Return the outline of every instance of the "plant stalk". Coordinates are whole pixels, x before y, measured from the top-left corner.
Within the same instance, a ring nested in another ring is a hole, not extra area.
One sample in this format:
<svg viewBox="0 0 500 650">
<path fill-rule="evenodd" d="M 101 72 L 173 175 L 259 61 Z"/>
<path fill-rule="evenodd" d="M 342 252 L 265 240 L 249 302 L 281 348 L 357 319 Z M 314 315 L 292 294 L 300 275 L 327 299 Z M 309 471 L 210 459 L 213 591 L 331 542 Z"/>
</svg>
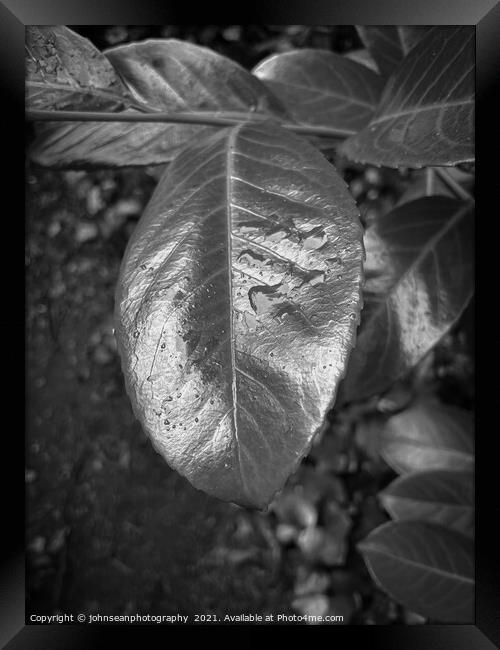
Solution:
<svg viewBox="0 0 500 650">
<path fill-rule="evenodd" d="M 253 113 L 191 112 L 182 112 L 172 113 L 162 112 L 140 113 L 90 112 L 70 111 L 34 110 L 27 110 L 25 114 L 28 121 L 35 121 L 108 122 L 157 123 L 171 123 L 196 124 L 210 126 L 230 126 L 239 124 L 244 121 L 251 121 L 260 122 L 274 119 L 269 116 Z M 334 129 L 326 127 L 302 125 L 278 122 L 281 127 L 299 134 L 322 137 L 328 137 L 342 139 L 354 134 L 354 131 L 347 129 Z"/>
<path fill-rule="evenodd" d="M 459 199 L 471 202 L 475 202 L 471 194 L 464 189 L 449 173 L 447 170 L 439 167 L 434 168 L 435 172 L 455 195 Z"/>
</svg>

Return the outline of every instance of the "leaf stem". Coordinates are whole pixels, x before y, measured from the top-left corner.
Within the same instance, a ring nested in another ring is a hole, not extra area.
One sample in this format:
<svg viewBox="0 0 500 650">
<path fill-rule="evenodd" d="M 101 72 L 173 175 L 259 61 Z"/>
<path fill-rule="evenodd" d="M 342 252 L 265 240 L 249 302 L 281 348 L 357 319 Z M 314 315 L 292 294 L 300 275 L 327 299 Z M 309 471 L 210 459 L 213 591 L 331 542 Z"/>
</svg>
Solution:
<svg viewBox="0 0 500 650">
<path fill-rule="evenodd" d="M 455 195 L 460 199 L 470 202 L 475 202 L 471 194 L 464 189 L 450 174 L 447 170 L 439 167 L 435 167 L 434 170 L 435 172 Z"/>
<path fill-rule="evenodd" d="M 270 116 L 254 113 L 194 112 L 179 112 L 175 113 L 162 112 L 134 113 L 63 111 L 41 110 L 27 110 L 25 114 L 27 121 L 61 121 L 84 122 L 90 121 L 97 122 L 124 122 L 147 123 L 145 122 L 195 124 L 213 126 L 230 126 L 239 124 L 245 121 L 258 121 L 275 120 Z M 278 121 L 279 125 L 298 134 L 342 139 L 354 134 L 354 131 L 347 129 L 335 129 L 326 127 L 302 125 L 290 123 L 283 123 Z"/>
</svg>

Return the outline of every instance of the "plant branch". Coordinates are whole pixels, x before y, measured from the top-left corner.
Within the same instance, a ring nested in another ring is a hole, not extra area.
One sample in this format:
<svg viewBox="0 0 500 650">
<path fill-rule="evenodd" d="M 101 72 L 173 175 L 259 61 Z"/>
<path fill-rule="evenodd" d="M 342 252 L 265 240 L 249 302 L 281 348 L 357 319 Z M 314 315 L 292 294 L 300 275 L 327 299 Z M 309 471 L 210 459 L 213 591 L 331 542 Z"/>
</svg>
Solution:
<svg viewBox="0 0 500 650">
<path fill-rule="evenodd" d="M 434 170 L 437 174 L 447 186 L 459 199 L 467 201 L 474 202 L 474 199 L 471 194 L 464 189 L 450 174 L 447 170 L 439 167 L 434 168 Z"/>
<path fill-rule="evenodd" d="M 255 121 L 260 122 L 273 119 L 269 116 L 254 113 L 192 112 L 185 112 L 169 113 L 163 112 L 131 113 L 64 111 L 38 110 L 26 110 L 26 120 L 33 121 L 109 122 L 158 123 L 172 123 L 195 124 L 211 126 L 230 126 L 239 124 L 244 121 Z M 318 126 L 311 126 L 278 122 L 281 127 L 292 131 L 298 134 L 342 139 L 354 134 L 354 131 L 347 129 L 336 129 Z"/>
</svg>

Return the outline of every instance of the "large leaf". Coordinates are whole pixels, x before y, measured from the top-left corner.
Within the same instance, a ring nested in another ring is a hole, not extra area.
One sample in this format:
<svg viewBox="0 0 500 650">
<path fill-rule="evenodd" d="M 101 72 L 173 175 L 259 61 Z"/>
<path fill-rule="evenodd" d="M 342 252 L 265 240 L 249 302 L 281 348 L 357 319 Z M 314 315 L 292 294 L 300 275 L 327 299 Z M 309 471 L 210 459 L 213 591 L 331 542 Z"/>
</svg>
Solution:
<svg viewBox="0 0 500 650">
<path fill-rule="evenodd" d="M 389 76 L 394 72 L 401 62 L 410 51 L 428 31 L 431 28 L 427 26 L 355 26 L 362 41 L 376 62 L 380 73 L 385 77 Z"/>
<path fill-rule="evenodd" d="M 380 104 L 369 125 L 356 135 L 347 139 L 341 149 L 346 156 L 358 162 L 395 167 L 447 166 L 474 160 L 474 65 L 475 59 L 474 28 L 469 26 L 442 26 L 433 28 L 411 51 L 389 80 L 384 90 Z"/>
<path fill-rule="evenodd" d="M 109 61 L 86 39 L 64 26 L 26 26 L 25 58 L 26 68 L 25 97 L 27 109 L 62 110 L 116 110 L 129 104 L 131 99 L 129 95 Z"/>
<path fill-rule="evenodd" d="M 373 578 L 393 598 L 408 608 L 434 621 L 448 623 L 472 623 L 474 619 L 474 547 L 470 538 L 432 523 L 411 521 L 389 522 L 373 531 L 358 547 L 362 553 Z"/>
<path fill-rule="evenodd" d="M 456 407 L 444 405 L 432 400 L 419 400 L 409 408 L 389 418 L 381 434 L 380 443 L 380 453 L 389 465 L 399 473 L 406 473 L 431 469 L 472 470 L 474 466 L 474 438 L 473 434 L 474 422 L 472 413 Z"/>
<path fill-rule="evenodd" d="M 275 125 L 244 123 L 193 143 L 171 163 L 133 234 L 122 265 L 116 300 L 116 330 L 126 384 L 136 414 L 163 457 L 195 486 L 219 498 L 247 506 L 264 507 L 309 450 L 314 434 L 318 431 L 332 402 L 352 345 L 359 313 L 362 269 L 362 233 L 355 204 L 335 169 L 306 141 Z"/>
<path fill-rule="evenodd" d="M 474 476 L 472 472 L 437 470 L 430 470 L 415 473 L 400 477 L 391 483 L 379 496 L 385 508 L 394 519 L 417 519 L 429 521 L 454 529 L 466 535 L 472 536 L 474 524 Z"/>
<path fill-rule="evenodd" d="M 280 103 L 261 82 L 236 63 L 206 48 L 173 39 L 153 40 L 110 48 L 105 54 L 136 101 L 146 109 L 166 112 L 215 111 L 264 114 L 288 121 L 290 117 Z M 161 164 L 170 161 L 191 138 L 215 132 L 217 128 L 191 124 L 84 122 L 86 123 L 44 124 L 31 151 L 32 158 L 41 165 L 57 168 L 103 166 L 121 166 Z"/>
<path fill-rule="evenodd" d="M 315 49 L 302 49 L 271 56 L 259 63 L 252 72 L 264 82 L 283 103 L 296 121 L 301 124 L 326 127 L 356 133 L 368 123 L 379 101 L 383 86 L 383 81 L 379 76 L 365 66 L 333 52 Z"/>
<path fill-rule="evenodd" d="M 342 387 L 342 400 L 359 399 L 383 391 L 415 365 L 435 345 L 457 320 L 471 297 L 474 289 L 473 269 L 474 237 L 473 206 L 447 197 L 434 196 L 420 199 L 401 205 L 371 225 L 365 233 L 366 261 L 365 266 L 364 308 L 356 348 L 351 357 L 347 375 Z"/>
</svg>

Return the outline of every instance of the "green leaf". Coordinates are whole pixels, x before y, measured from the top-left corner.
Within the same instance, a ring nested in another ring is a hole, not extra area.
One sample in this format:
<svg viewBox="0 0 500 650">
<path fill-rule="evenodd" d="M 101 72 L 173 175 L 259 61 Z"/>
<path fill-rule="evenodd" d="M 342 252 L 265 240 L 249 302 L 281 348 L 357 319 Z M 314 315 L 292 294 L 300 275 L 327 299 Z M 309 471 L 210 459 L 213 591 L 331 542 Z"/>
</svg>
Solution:
<svg viewBox="0 0 500 650">
<path fill-rule="evenodd" d="M 405 57 L 430 29 L 428 26 L 356 26 L 359 36 L 373 58 L 376 62 L 381 74 L 385 77 L 389 76 L 394 72 Z"/>
<path fill-rule="evenodd" d="M 419 362 L 440 340 L 459 318 L 474 292 L 473 264 L 474 250 L 474 206 L 446 197 L 434 196 L 419 199 L 399 206 L 370 226 L 365 233 L 366 260 L 365 267 L 364 305 L 356 347 L 351 357 L 347 375 L 342 387 L 342 399 L 347 401 L 359 399 L 382 392 Z"/>
<path fill-rule="evenodd" d="M 402 473 L 434 469 L 445 469 L 471 471 L 474 466 L 474 422 L 472 413 L 456 407 L 443 405 L 436 401 L 423 399 L 416 402 L 409 408 L 389 418 L 381 434 L 380 445 L 380 454 L 395 471 Z"/>
<path fill-rule="evenodd" d="M 379 101 L 383 86 L 383 80 L 367 67 L 338 54 L 324 50 L 312 49 L 302 49 L 271 56 L 261 62 L 254 68 L 253 73 L 267 85 L 286 107 L 296 122 L 300 124 L 326 127 L 344 130 L 348 133 L 355 133 L 368 123 Z M 322 145 L 330 147 L 332 143 L 322 139 Z"/>
<path fill-rule="evenodd" d="M 388 523 L 376 529 L 358 546 L 375 581 L 393 598 L 411 610 L 436 622 L 451 623 L 474 623 L 474 549 L 472 539 L 429 522 L 401 521 Z"/>
<path fill-rule="evenodd" d="M 363 249 L 357 209 L 343 181 L 320 153 L 306 141 L 277 126 L 245 123 L 190 144 L 169 166 L 132 236 L 122 266 L 116 297 L 116 332 L 127 388 L 137 417 L 166 461 L 197 487 L 218 498 L 251 507 L 265 507 L 306 454 L 333 401 L 338 381 L 344 372 L 359 315 Z M 341 260 L 342 274 L 336 268 Z"/>
<path fill-rule="evenodd" d="M 398 520 L 415 519 L 430 521 L 455 530 L 469 536 L 473 536 L 474 520 L 474 476 L 473 472 L 440 470 L 427 470 L 400 477 L 391 483 L 379 496 L 385 509 L 390 513 L 391 517 Z"/>
<path fill-rule="evenodd" d="M 131 98 L 109 61 L 87 40 L 64 26 L 27 26 L 26 31 L 25 58 L 26 71 L 25 96 L 26 109 L 61 110 L 115 110 L 129 105 Z"/>
<path fill-rule="evenodd" d="M 173 39 L 153 40 L 110 48 L 105 53 L 107 59 L 119 75 L 137 104 L 149 111 L 188 112 L 211 111 L 264 114 L 283 120 L 289 117 L 282 105 L 261 82 L 236 63 L 204 47 Z M 202 138 L 207 134 L 216 132 L 218 128 L 191 124 L 86 122 L 82 123 L 48 123 L 39 128 L 39 136 L 30 153 L 35 162 L 44 166 L 56 168 L 80 168 L 128 166 L 162 164 L 173 159 L 192 138 Z"/>
<path fill-rule="evenodd" d="M 474 26 L 441 26 L 432 28 L 411 51 L 387 82 L 379 105 L 369 124 L 357 134 L 347 139 L 340 150 L 349 158 L 357 162 L 396 167 L 448 166 L 474 160 L 474 75 L 475 59 Z"/>
</svg>

